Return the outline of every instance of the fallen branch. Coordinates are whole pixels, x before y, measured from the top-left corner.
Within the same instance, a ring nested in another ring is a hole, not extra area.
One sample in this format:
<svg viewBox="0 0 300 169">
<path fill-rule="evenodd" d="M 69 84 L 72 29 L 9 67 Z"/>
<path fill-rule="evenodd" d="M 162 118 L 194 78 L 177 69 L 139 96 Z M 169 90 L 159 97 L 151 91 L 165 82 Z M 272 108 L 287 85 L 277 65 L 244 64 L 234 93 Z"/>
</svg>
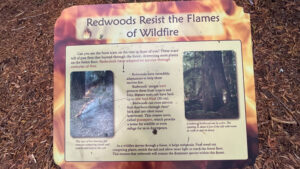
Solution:
<svg viewBox="0 0 300 169">
<path fill-rule="evenodd" d="M 279 123 L 288 124 L 297 124 L 297 122 L 295 121 L 288 121 L 279 119 L 275 117 L 271 117 L 272 120 Z"/>
<path fill-rule="evenodd" d="M 17 31 L 22 29 L 26 27 L 24 26 L 21 27 L 12 29 L 10 30 L 13 31 Z"/>
<path fill-rule="evenodd" d="M 16 15 L 14 16 L 17 17 L 21 15 L 24 14 L 24 11 L 22 11 Z"/>
<path fill-rule="evenodd" d="M 18 20 L 26 20 L 32 18 L 47 14 L 50 12 L 48 11 L 46 12 L 35 15 L 33 15 L 21 18 Z M 10 22 L 15 21 L 19 19 L 16 18 L 24 13 L 22 13 L 21 11 L 21 13 L 16 15 L 14 19 L 7 21 Z"/>
<path fill-rule="evenodd" d="M 269 121 L 264 121 L 266 122 L 262 122 L 258 124 L 259 128 L 261 126 L 269 123 Z"/>
<path fill-rule="evenodd" d="M 298 121 L 297 116 L 296 118 L 292 110 L 290 109 L 289 108 L 286 104 L 285 104 L 276 96 L 272 93 L 273 92 L 268 91 L 282 106 L 286 109 L 288 113 L 292 116 L 298 126 L 300 124 L 299 119 Z"/>
<path fill-rule="evenodd" d="M 21 18 L 20 20 L 26 20 L 27 19 L 36 17 L 49 13 L 48 11 L 40 14 L 39 14 L 26 17 Z"/>
</svg>

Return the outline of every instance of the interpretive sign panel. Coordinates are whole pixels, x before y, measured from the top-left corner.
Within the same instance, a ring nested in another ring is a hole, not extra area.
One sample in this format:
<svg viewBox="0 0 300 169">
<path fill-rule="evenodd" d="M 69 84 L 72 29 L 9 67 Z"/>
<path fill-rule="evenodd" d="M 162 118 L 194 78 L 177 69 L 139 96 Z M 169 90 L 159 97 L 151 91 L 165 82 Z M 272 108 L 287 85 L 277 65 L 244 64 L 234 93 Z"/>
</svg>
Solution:
<svg viewBox="0 0 300 169">
<path fill-rule="evenodd" d="M 63 168 L 90 168 L 97 167 L 113 168 L 120 167 L 129 168 L 143 166 L 144 163 L 150 163 L 157 168 L 180 168 L 180 161 L 196 168 L 214 168 L 241 167 L 254 161 L 257 154 L 257 135 L 252 50 L 249 15 L 244 13 L 242 8 L 238 7 L 230 0 L 213 0 L 211 1 L 174 2 L 153 2 L 149 3 L 75 6 L 63 11 L 55 26 L 54 105 L 54 160 Z"/>
</svg>

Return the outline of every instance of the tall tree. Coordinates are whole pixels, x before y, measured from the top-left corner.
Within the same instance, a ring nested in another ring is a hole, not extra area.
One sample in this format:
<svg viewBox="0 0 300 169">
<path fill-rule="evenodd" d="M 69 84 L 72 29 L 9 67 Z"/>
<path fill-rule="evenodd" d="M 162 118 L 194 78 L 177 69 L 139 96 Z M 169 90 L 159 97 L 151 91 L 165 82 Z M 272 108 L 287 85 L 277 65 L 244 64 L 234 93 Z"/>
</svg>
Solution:
<svg viewBox="0 0 300 169">
<path fill-rule="evenodd" d="M 204 52 L 205 57 L 203 61 L 202 85 L 202 91 L 204 100 L 203 101 L 203 109 L 206 111 L 216 111 L 221 107 L 227 102 L 229 102 L 230 98 L 230 94 L 228 89 L 228 85 L 225 76 L 222 60 L 222 55 L 221 51 L 207 51 L 209 52 Z"/>
<path fill-rule="evenodd" d="M 235 96 L 236 94 L 236 79 L 235 62 L 234 64 L 235 59 L 235 55 L 233 51 L 223 51 L 223 56 L 224 70 L 226 79 L 228 83 L 228 87 L 231 95 Z"/>
</svg>

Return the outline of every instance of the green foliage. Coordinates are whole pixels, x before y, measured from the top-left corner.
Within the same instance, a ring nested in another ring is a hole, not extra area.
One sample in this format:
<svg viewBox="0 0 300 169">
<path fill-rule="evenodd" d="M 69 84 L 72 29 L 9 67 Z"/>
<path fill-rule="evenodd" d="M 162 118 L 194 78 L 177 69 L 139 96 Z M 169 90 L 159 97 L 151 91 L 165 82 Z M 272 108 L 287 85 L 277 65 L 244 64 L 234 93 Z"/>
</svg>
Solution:
<svg viewBox="0 0 300 169">
<path fill-rule="evenodd" d="M 185 93 L 185 97 L 189 98 L 193 98 L 197 97 L 201 86 L 200 81 L 201 83 L 201 68 L 203 61 L 203 52 L 195 51 L 191 51 L 187 52 L 184 52 L 183 59 L 184 75 Z"/>
</svg>

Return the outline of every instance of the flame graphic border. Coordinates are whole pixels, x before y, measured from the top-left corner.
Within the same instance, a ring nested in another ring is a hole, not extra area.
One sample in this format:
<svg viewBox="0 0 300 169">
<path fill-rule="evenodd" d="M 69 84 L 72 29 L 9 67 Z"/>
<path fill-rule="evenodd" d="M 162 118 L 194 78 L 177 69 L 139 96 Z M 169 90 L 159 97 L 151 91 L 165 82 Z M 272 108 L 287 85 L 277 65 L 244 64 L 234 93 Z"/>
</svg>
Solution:
<svg viewBox="0 0 300 169">
<path fill-rule="evenodd" d="M 239 7 L 231 0 L 204 0 L 202 1 L 174 2 L 158 2 L 138 3 L 116 4 L 92 5 L 75 6 L 65 9 L 57 20 L 55 25 L 54 36 L 54 77 L 53 132 L 53 155 L 55 163 L 62 168 L 82 169 L 89 168 L 99 168 L 112 169 L 127 168 L 131 169 L 146 168 L 166 169 L 195 168 L 207 169 L 210 168 L 239 168 L 244 166 L 253 164 L 258 153 L 257 135 L 258 136 L 257 126 L 254 77 L 252 48 L 250 19 L 250 15 L 243 12 L 243 8 Z M 176 161 L 154 162 L 149 161 L 145 162 L 65 162 L 64 157 L 65 108 L 65 99 L 65 52 L 66 46 L 73 45 L 90 45 L 112 43 L 150 42 L 169 41 L 202 41 L 204 40 L 240 40 L 242 44 L 246 106 L 247 126 L 248 156 L 248 160 L 222 161 Z M 103 40 L 88 40 L 84 41 L 76 39 L 76 18 L 84 17 L 119 16 L 128 15 L 132 15 L 190 13 L 202 13 L 214 12 L 222 15 L 223 19 L 224 34 L 216 36 L 175 37 L 144 38 L 134 39 L 122 39 L 114 38 Z"/>
</svg>

